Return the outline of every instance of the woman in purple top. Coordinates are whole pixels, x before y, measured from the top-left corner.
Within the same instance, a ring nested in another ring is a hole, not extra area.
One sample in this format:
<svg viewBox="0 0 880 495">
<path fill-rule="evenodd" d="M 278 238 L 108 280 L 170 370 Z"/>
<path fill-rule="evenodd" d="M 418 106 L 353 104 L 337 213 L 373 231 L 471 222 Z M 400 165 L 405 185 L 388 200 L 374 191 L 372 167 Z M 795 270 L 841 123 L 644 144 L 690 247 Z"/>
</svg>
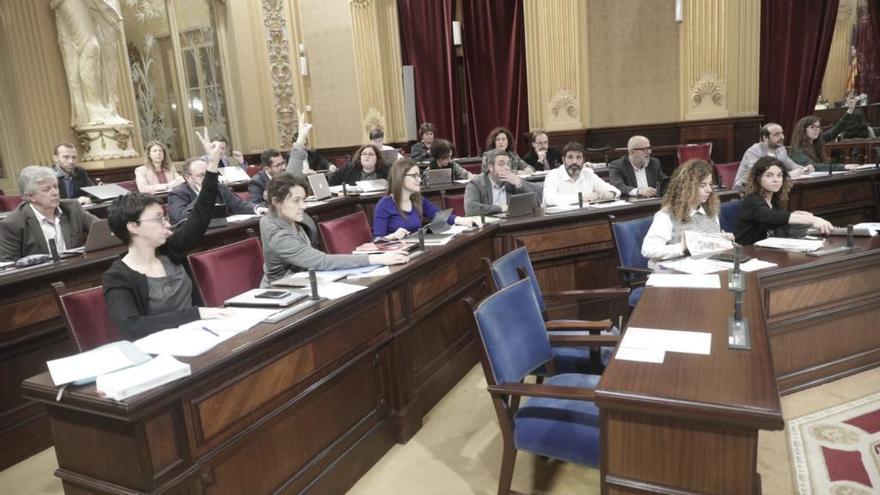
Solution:
<svg viewBox="0 0 880 495">
<path fill-rule="evenodd" d="M 440 210 L 420 194 L 421 174 L 418 164 L 410 159 L 401 159 L 394 163 L 388 174 L 388 184 L 390 195 L 382 198 L 377 204 L 374 212 L 373 233 L 375 237 L 384 237 L 388 239 L 401 239 L 410 233 L 418 230 L 422 225 L 423 219 L 430 220 Z M 450 214 L 447 221 L 450 225 L 471 226 L 475 223 L 471 219 Z"/>
</svg>

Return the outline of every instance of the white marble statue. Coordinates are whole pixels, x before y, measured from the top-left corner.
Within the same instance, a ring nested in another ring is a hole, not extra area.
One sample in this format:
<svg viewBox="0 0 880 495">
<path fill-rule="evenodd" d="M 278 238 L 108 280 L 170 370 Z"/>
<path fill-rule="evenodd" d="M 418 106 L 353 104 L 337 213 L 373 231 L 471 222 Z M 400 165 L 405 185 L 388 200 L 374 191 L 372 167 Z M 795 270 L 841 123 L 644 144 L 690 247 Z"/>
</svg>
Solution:
<svg viewBox="0 0 880 495">
<path fill-rule="evenodd" d="M 117 79 L 119 71 L 118 54 L 119 35 L 121 27 L 121 15 L 117 0 L 51 0 L 50 7 L 55 10 L 59 44 L 61 49 L 71 98 L 71 125 L 76 128 L 91 125 L 123 124 L 129 122 L 117 113 L 118 92 Z"/>
</svg>

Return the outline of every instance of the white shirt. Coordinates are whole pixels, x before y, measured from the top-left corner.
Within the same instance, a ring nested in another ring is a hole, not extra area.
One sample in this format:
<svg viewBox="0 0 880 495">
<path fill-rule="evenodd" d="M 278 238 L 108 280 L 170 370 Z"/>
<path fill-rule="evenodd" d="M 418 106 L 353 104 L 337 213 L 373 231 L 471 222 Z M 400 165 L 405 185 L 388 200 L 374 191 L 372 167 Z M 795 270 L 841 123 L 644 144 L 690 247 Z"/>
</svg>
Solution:
<svg viewBox="0 0 880 495">
<path fill-rule="evenodd" d="M 46 241 L 47 250 L 51 253 L 51 248 L 49 244 L 49 239 L 54 239 L 57 252 L 61 253 L 67 249 L 63 234 L 61 227 L 61 220 L 62 210 L 57 207 L 55 214 L 54 223 L 48 220 L 33 204 L 28 204 L 34 213 Z"/>
<path fill-rule="evenodd" d="M 643 167 L 639 168 L 634 165 L 632 165 L 636 179 L 637 187 L 629 191 L 629 196 L 638 196 L 638 189 L 645 188 L 649 187 L 646 171 L 647 167 L 647 162 Z"/>
<path fill-rule="evenodd" d="M 490 181 L 492 189 L 493 204 L 499 206 L 503 208 L 507 205 L 507 191 L 505 185 L 506 184 L 498 185 L 490 178 Z"/>
<path fill-rule="evenodd" d="M 658 261 L 684 256 L 685 250 L 680 242 L 673 244 L 666 244 L 672 240 L 673 234 L 673 225 L 672 220 L 665 208 L 655 213 L 652 223 L 643 241 L 641 253 L 643 257 L 649 259 L 648 266 L 651 269 L 655 269 Z M 691 217 L 698 212 L 705 215 L 705 211 L 701 205 L 699 208 L 691 211 L 690 215 Z M 719 218 L 716 216 L 714 221 L 719 222 Z"/>
<path fill-rule="evenodd" d="M 590 167 L 582 167 L 580 174 L 575 179 L 571 178 L 565 166 L 560 165 L 548 173 L 544 180 L 543 206 L 552 206 L 578 204 L 578 192 L 582 192 L 585 202 L 593 192 L 602 193 L 613 192 L 616 197 L 620 196 L 620 190 L 599 178 Z"/>
</svg>

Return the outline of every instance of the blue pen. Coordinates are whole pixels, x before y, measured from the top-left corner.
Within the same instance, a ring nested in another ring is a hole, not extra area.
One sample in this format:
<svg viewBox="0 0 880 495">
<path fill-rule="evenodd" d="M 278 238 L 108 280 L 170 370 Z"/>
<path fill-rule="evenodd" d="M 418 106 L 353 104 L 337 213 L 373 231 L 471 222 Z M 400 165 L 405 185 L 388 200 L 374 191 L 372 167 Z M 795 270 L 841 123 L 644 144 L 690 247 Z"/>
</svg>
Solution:
<svg viewBox="0 0 880 495">
<path fill-rule="evenodd" d="M 202 329 L 210 333 L 215 336 L 219 337 L 219 334 L 206 327 L 202 327 Z"/>
</svg>

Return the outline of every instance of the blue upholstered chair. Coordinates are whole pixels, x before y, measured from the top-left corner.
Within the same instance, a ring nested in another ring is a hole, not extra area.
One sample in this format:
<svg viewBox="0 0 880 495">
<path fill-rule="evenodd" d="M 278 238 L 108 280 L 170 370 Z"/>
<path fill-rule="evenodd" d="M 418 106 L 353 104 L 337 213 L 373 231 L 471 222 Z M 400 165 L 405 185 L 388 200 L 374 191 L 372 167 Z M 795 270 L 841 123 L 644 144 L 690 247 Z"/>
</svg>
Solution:
<svg viewBox="0 0 880 495">
<path fill-rule="evenodd" d="M 601 373 L 611 353 L 605 352 L 606 359 L 602 359 L 600 349 L 596 348 L 590 351 L 582 347 L 567 347 L 561 346 L 566 334 L 572 335 L 572 331 L 586 331 L 596 335 L 603 331 L 611 331 L 615 324 L 620 324 L 620 318 L 625 308 L 624 298 L 630 293 L 626 288 L 615 288 L 584 290 L 575 290 L 544 294 L 540 287 L 526 247 L 522 246 L 493 261 L 483 258 L 487 278 L 492 292 L 510 285 L 524 278 L 528 278 L 545 323 L 545 327 L 560 346 L 554 347 L 557 369 L 561 372 L 586 372 Z M 547 315 L 545 298 L 578 302 L 609 302 L 609 319 L 597 321 L 573 320 L 548 320 Z"/>
<path fill-rule="evenodd" d="M 648 268 L 648 260 L 641 255 L 642 244 L 653 220 L 653 215 L 628 221 L 616 221 L 614 216 L 610 214 L 609 219 L 619 261 L 618 270 L 622 277 L 624 284 L 630 288 L 629 306 L 634 307 L 640 298 L 647 276 L 652 271 Z"/>
<path fill-rule="evenodd" d="M 720 207 L 719 218 L 720 227 L 724 232 L 734 233 L 736 228 L 736 224 L 738 217 L 740 204 L 740 200 L 734 200 L 721 203 Z"/>
<path fill-rule="evenodd" d="M 525 377 L 541 366 L 545 366 L 552 370 L 554 354 L 548 339 L 540 309 L 530 280 L 520 280 L 485 298 L 474 311 L 478 336 L 482 348 L 481 362 L 503 437 L 503 453 L 498 494 L 509 494 L 517 450 L 523 450 L 542 456 L 594 467 L 598 466 L 600 457 L 599 412 L 594 403 L 594 389 L 601 377 L 587 374 L 560 374 L 547 378 L 543 384 L 522 383 Z M 581 336 L 584 342 L 602 342 L 604 336 Z M 521 396 L 529 396 L 520 404 Z"/>
</svg>

